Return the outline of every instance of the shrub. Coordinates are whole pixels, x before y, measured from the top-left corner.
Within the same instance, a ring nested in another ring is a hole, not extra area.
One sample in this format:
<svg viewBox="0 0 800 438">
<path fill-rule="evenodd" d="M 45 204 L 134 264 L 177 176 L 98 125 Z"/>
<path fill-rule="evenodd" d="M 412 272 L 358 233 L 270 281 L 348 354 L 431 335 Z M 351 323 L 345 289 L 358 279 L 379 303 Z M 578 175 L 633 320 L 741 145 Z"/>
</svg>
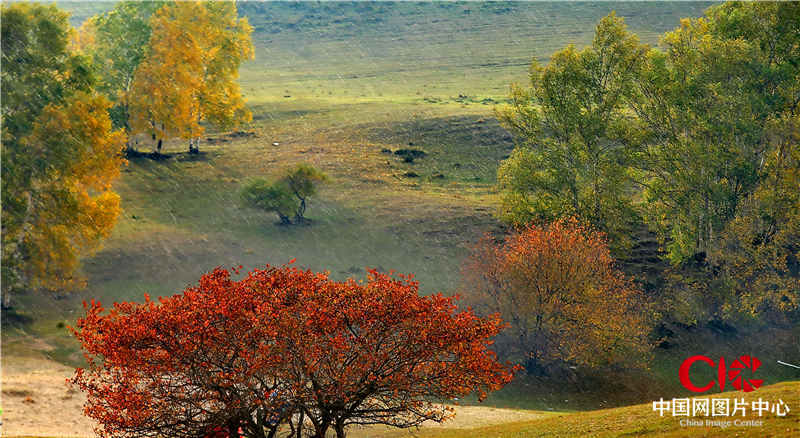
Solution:
<svg viewBox="0 0 800 438">
<path fill-rule="evenodd" d="M 253 208 L 261 209 L 270 212 L 274 212 L 279 216 L 281 223 L 287 225 L 292 223 L 290 216 L 294 215 L 295 223 L 305 223 L 306 200 L 316 194 L 318 184 L 327 180 L 327 176 L 318 170 L 306 164 L 301 164 L 287 170 L 281 178 L 273 183 L 260 179 L 253 180 L 241 188 L 240 196 L 244 205 Z"/>
<path fill-rule="evenodd" d="M 295 195 L 299 202 L 295 212 L 295 218 L 297 222 L 301 222 L 305 221 L 306 199 L 316 194 L 318 184 L 327 180 L 327 175 L 307 164 L 300 164 L 284 172 L 285 174 L 278 183 L 287 187 L 289 191 Z"/>
<path fill-rule="evenodd" d="M 253 208 L 261 209 L 268 212 L 275 212 L 279 217 L 282 224 L 291 224 L 290 215 L 298 209 L 299 205 L 285 185 L 281 184 L 274 184 L 262 179 L 255 179 L 244 186 L 240 192 L 240 197 L 244 205 Z"/>
</svg>

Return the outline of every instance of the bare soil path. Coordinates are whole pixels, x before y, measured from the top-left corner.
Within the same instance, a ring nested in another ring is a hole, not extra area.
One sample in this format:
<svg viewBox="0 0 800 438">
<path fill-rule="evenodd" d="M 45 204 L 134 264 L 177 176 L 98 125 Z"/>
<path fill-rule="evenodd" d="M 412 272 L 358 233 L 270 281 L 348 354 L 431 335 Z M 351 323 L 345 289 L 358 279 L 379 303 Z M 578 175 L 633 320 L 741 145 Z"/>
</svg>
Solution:
<svg viewBox="0 0 800 438">
<path fill-rule="evenodd" d="M 82 407 L 86 397 L 77 390 L 70 388 L 65 380 L 73 375 L 73 369 L 48 360 L 40 359 L 9 360 L 4 357 L 2 371 L 2 397 L 0 401 L 2 408 L 2 437 L 24 436 L 69 437 L 81 437 L 94 436 L 92 421 L 82 415 Z"/>
</svg>

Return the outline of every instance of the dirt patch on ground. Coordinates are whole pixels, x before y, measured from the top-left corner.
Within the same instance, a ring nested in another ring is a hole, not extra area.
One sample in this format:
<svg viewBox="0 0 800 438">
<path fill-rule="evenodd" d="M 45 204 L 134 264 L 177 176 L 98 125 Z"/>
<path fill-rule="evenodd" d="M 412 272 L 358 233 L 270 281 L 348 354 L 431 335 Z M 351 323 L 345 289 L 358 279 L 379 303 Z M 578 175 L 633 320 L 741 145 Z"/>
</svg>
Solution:
<svg viewBox="0 0 800 438">
<path fill-rule="evenodd" d="M 65 380 L 73 375 L 73 369 L 46 360 L 26 359 L 22 361 L 12 361 L 4 360 L 2 372 L 2 437 L 27 436 L 70 437 L 85 437 L 94 436 L 92 421 L 82 415 L 82 407 L 85 401 L 85 396 L 75 389 L 70 388 Z"/>
</svg>

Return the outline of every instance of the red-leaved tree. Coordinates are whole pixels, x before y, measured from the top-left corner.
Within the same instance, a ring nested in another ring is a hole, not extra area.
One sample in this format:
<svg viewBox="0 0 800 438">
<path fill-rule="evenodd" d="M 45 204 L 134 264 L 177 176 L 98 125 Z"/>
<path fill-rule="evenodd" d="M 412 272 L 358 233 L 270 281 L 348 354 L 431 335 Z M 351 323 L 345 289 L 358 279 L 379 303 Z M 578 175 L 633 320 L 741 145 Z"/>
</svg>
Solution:
<svg viewBox="0 0 800 438">
<path fill-rule="evenodd" d="M 412 427 L 428 420 L 443 421 L 452 411 L 437 402 L 477 392 L 481 397 L 511 381 L 513 368 L 500 363 L 489 347 L 503 325 L 498 315 L 480 319 L 470 311 L 458 311 L 453 297 L 418 295 L 418 284 L 412 280 L 371 272 L 365 282 L 330 280 L 327 275 L 288 267 L 266 267 L 237 282 L 226 269 L 217 269 L 201 278 L 199 285 L 172 297 L 141 303 L 116 303 L 107 312 L 97 301 L 90 304 L 74 330 L 84 349 L 89 366 L 77 370 L 73 382 L 89 395 L 84 412 L 100 424 L 99 434 L 111 437 L 168 436 L 172 437 L 239 436 L 267 438 L 280 435 L 324 437 L 330 428 L 343 438 L 348 425 L 386 424 L 398 427 Z"/>
</svg>

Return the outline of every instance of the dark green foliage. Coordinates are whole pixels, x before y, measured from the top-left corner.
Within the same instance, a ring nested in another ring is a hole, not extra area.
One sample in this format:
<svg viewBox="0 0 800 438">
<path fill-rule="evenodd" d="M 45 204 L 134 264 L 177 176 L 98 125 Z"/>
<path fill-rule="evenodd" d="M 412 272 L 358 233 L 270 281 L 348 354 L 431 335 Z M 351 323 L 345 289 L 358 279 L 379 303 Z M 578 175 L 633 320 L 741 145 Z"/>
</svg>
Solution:
<svg viewBox="0 0 800 438">
<path fill-rule="evenodd" d="M 424 151 L 416 149 L 399 149 L 395 151 L 394 150 L 394 154 L 399 156 L 403 158 L 404 162 L 413 163 L 415 159 L 422 158 L 427 154 Z"/>
<path fill-rule="evenodd" d="M 293 213 L 295 223 L 304 223 L 306 220 L 304 216 L 307 199 L 316 194 L 318 184 L 328 179 L 326 175 L 311 166 L 304 164 L 300 164 L 287 170 L 282 178 L 272 183 L 262 179 L 256 179 L 245 185 L 240 192 L 241 199 L 246 206 L 276 213 L 279 217 L 283 225 L 292 223 L 290 217 Z"/>
<path fill-rule="evenodd" d="M 298 201 L 294 198 L 286 185 L 277 183 L 271 183 L 263 179 L 256 179 L 247 184 L 241 189 L 240 196 L 243 203 L 247 206 L 253 208 L 261 209 L 268 212 L 275 212 L 279 217 L 282 224 L 291 224 L 290 215 L 296 210 L 299 205 Z"/>
</svg>

